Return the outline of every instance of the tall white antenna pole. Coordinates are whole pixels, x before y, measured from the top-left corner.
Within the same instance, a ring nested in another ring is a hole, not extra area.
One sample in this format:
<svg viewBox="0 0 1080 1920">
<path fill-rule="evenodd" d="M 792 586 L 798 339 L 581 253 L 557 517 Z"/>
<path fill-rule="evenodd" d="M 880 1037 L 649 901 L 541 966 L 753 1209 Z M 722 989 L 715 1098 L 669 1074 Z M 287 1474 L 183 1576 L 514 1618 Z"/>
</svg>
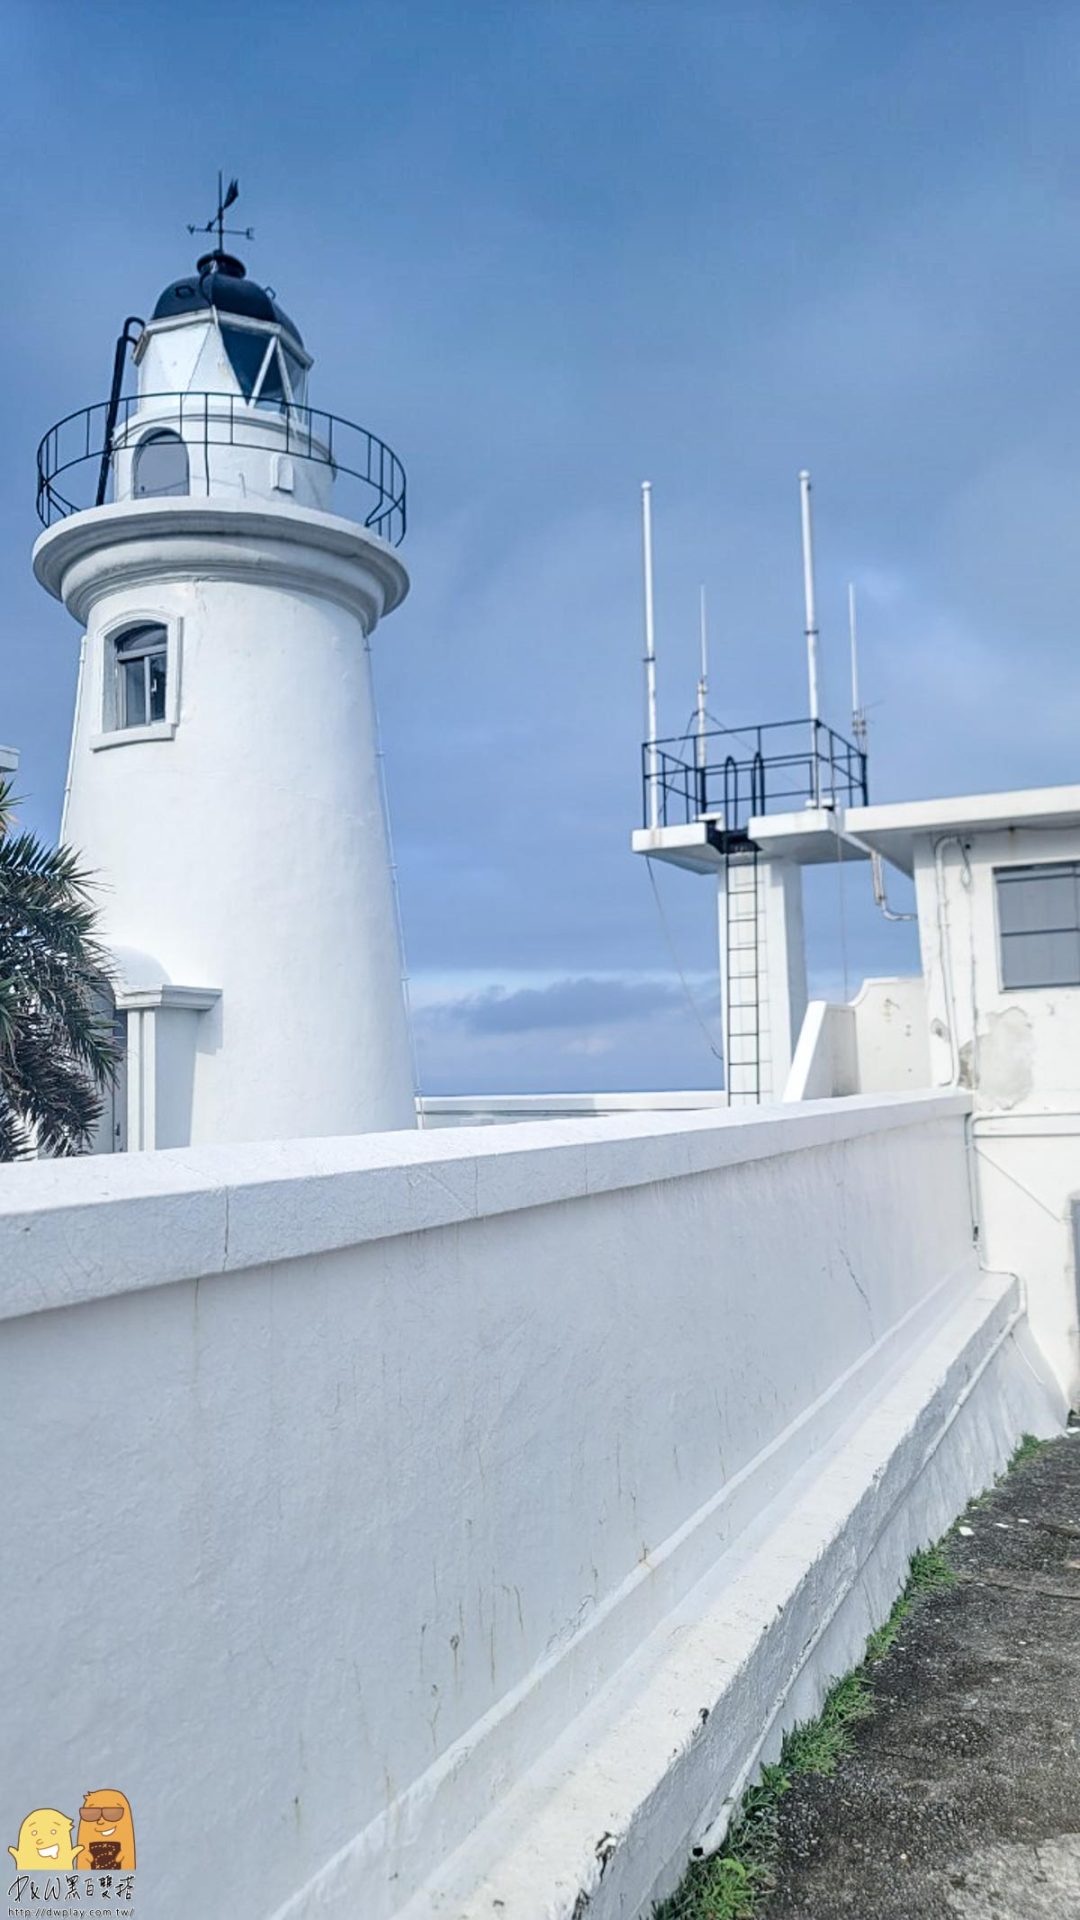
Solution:
<svg viewBox="0 0 1080 1920">
<path fill-rule="evenodd" d="M 799 475 L 801 507 L 805 610 L 805 634 L 807 651 L 811 739 L 811 765 L 812 797 L 815 805 L 820 804 L 820 776 L 818 734 L 820 715 L 818 675 L 818 630 L 816 618 L 811 503 L 811 475 L 804 469 Z"/>
<path fill-rule="evenodd" d="M 700 671 L 697 689 L 697 743 L 699 772 L 705 768 L 707 756 L 706 741 L 707 722 L 706 707 L 708 688 L 708 657 L 706 591 L 703 584 L 699 590 L 700 648 Z"/>
<path fill-rule="evenodd" d="M 652 829 L 659 826 L 659 793 L 656 743 L 658 734 L 653 582 L 652 530 L 651 511 L 651 483 L 645 481 L 641 486 L 644 589 L 646 707 L 648 798 L 649 822 Z"/>
<path fill-rule="evenodd" d="M 850 647 L 851 677 L 852 726 L 854 743 L 862 749 L 864 745 L 866 730 L 865 718 L 861 707 L 858 672 L 856 597 L 854 583 L 848 583 L 848 604 Z"/>
</svg>

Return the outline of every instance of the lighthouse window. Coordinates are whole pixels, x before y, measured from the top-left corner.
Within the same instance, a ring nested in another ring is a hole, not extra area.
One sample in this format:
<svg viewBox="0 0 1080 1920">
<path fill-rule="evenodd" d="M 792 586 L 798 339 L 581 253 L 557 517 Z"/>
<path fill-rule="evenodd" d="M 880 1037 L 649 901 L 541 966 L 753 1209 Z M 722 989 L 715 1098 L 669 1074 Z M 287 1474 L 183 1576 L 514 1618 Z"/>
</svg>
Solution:
<svg viewBox="0 0 1080 1920">
<path fill-rule="evenodd" d="M 189 490 L 189 464 L 186 443 L 176 434 L 166 430 L 150 434 L 141 441 L 135 454 L 134 493 L 136 498 L 153 496 L 186 495 Z"/>
<path fill-rule="evenodd" d="M 267 355 L 256 393 L 256 404 L 265 405 L 280 405 L 285 398 L 279 347 L 275 339 L 271 344 L 270 350 Z"/>
<path fill-rule="evenodd" d="M 250 399 L 255 391 L 267 355 L 268 341 L 267 333 L 223 325 L 221 333 L 232 370 L 245 397 Z"/>
<path fill-rule="evenodd" d="M 140 727 L 164 720 L 166 711 L 167 638 L 165 627 L 146 625 L 131 629 L 114 641 L 117 723 L 121 728 Z"/>
<path fill-rule="evenodd" d="M 299 361 L 286 347 L 282 350 L 293 402 L 300 405 L 303 401 L 305 394 L 306 370 Z"/>
<path fill-rule="evenodd" d="M 1005 989 L 1039 988 L 1080 985 L 1080 863 L 1070 862 L 1001 869 L 996 873 L 1002 985 Z"/>
</svg>

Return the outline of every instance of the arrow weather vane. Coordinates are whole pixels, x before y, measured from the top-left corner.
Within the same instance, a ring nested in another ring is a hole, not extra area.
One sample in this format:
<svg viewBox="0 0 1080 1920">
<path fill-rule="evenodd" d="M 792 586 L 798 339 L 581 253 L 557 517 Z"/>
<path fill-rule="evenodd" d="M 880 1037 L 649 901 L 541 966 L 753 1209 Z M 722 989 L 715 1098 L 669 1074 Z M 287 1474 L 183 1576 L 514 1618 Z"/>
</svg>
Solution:
<svg viewBox="0 0 1080 1920">
<path fill-rule="evenodd" d="M 237 229 L 229 228 L 224 225 L 225 211 L 234 204 L 238 197 L 239 189 L 237 178 L 233 178 L 223 191 L 223 174 L 218 170 L 218 204 L 216 214 L 203 226 L 188 224 L 187 228 L 188 234 L 217 232 L 218 252 L 224 252 L 224 235 L 255 239 L 253 228 Z"/>
</svg>

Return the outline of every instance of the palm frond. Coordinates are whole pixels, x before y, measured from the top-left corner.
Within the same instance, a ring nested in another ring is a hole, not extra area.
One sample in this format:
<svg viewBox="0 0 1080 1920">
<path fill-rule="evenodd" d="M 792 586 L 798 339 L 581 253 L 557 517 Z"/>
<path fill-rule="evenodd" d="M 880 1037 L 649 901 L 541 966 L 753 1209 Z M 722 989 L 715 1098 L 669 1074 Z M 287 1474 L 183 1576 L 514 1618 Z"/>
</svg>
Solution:
<svg viewBox="0 0 1080 1920">
<path fill-rule="evenodd" d="M 72 848 L 48 846 L 35 835 L 14 828 L 14 803 L 10 784 L 0 781 L 0 1160 L 20 1157 L 36 1148 L 54 1154 L 78 1153 L 90 1144 L 103 1107 L 103 1092 L 115 1075 L 119 1056 L 113 1032 L 111 962 L 97 938 L 92 876 Z"/>
</svg>

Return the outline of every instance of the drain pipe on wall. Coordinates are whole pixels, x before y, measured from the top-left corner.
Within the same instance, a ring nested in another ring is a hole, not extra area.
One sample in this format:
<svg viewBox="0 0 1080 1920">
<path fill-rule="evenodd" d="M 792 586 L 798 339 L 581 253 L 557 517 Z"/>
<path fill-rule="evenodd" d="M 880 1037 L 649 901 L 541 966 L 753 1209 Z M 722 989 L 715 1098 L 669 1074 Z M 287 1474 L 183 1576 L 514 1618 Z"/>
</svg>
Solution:
<svg viewBox="0 0 1080 1920">
<path fill-rule="evenodd" d="M 880 854 L 872 851 L 870 856 L 873 894 L 875 902 L 885 919 L 891 922 L 916 922 L 918 917 L 915 911 L 904 912 L 894 910 L 888 905 L 882 859 Z"/>
<path fill-rule="evenodd" d="M 947 1085 L 960 1086 L 960 1057 L 952 960 L 945 900 L 944 877 L 944 848 L 953 843 L 960 849 L 964 871 L 962 883 L 969 891 L 972 883 L 971 869 L 965 844 L 957 833 L 940 837 L 934 844 L 936 916 L 946 1007 L 946 1024 L 952 1071 Z"/>
</svg>

